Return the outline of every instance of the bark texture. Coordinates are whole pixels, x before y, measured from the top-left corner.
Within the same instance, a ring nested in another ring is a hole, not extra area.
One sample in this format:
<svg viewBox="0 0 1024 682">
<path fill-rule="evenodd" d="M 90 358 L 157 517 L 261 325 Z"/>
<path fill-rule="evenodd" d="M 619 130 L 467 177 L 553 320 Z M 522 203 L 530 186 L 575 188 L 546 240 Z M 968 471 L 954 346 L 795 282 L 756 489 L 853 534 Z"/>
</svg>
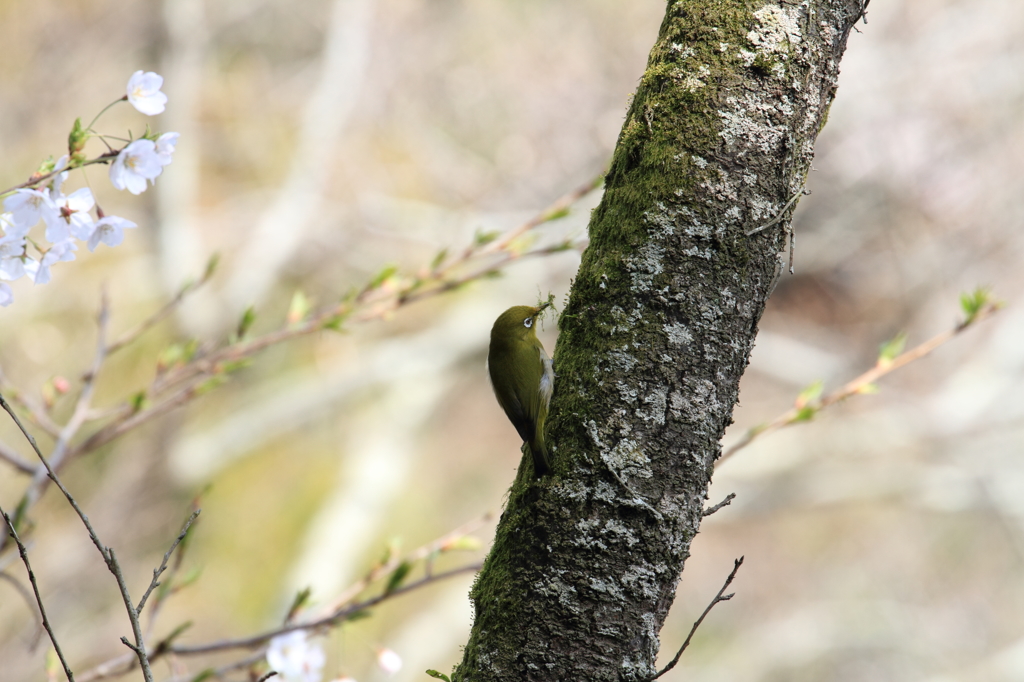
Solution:
<svg viewBox="0 0 1024 682">
<path fill-rule="evenodd" d="M 702 516 L 706 492 L 764 306 L 781 271 L 789 218 L 810 167 L 814 144 L 836 90 L 839 64 L 849 33 L 864 9 L 864 0 L 681 0 L 671 2 L 618 141 L 602 202 L 592 215 L 589 244 L 563 315 L 554 359 L 557 379 L 546 431 L 556 473 L 536 481 L 525 459 L 499 525 L 492 550 L 472 592 L 476 615 L 471 636 L 454 681 L 644 681 L 654 673 L 659 633 Z M 781 214 L 784 219 L 750 236 Z"/>
</svg>

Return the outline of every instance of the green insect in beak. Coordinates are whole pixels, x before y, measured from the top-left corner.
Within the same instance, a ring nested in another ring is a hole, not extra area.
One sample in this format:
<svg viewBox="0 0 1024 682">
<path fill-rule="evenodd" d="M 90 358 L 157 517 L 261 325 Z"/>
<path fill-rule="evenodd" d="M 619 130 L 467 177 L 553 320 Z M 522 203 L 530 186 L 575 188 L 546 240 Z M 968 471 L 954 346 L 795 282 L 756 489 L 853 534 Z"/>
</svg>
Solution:
<svg viewBox="0 0 1024 682">
<path fill-rule="evenodd" d="M 549 304 L 545 303 L 538 307 L 516 306 L 507 310 L 499 316 L 492 328 L 488 357 L 488 369 L 496 398 L 531 453 L 536 477 L 551 473 L 550 458 L 544 440 L 544 426 L 553 389 L 554 374 L 552 362 L 535 334 L 535 321 Z"/>
</svg>

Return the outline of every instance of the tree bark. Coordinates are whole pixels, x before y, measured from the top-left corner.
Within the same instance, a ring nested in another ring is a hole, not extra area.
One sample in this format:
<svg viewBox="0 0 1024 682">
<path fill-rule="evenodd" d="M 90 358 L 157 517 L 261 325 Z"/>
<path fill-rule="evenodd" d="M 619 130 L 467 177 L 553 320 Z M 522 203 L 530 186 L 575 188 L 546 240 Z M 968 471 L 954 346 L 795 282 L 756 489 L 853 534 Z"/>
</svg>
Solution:
<svg viewBox="0 0 1024 682">
<path fill-rule="evenodd" d="M 557 377 L 546 432 L 556 473 L 537 480 L 525 459 L 498 527 L 493 548 L 472 591 L 476 619 L 454 681 L 640 681 L 654 675 L 659 634 L 702 517 L 707 489 L 765 304 L 782 270 L 790 217 L 811 165 L 815 140 L 835 93 L 839 64 L 849 33 L 866 8 L 866 0 L 678 0 L 670 3 L 618 141 L 603 197 L 589 224 L 590 240 L 562 318 L 554 358 Z"/>
</svg>

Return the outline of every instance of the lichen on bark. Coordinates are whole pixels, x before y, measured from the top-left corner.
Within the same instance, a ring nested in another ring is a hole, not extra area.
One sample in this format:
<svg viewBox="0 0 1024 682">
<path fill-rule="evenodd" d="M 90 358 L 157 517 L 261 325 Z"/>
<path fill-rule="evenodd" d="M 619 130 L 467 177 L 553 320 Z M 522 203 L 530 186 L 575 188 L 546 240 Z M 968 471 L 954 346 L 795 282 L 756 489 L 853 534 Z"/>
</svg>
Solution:
<svg viewBox="0 0 1024 682">
<path fill-rule="evenodd" d="M 850 29 L 864 10 L 860 0 L 806 0 L 798 4 L 744 0 L 679 0 L 670 4 L 620 135 L 601 200 L 589 223 L 590 241 L 559 324 L 561 333 L 554 354 L 557 377 L 546 433 L 556 468 L 554 475 L 535 480 L 526 461 L 511 491 L 490 554 L 472 592 L 476 614 L 472 634 L 453 680 L 645 680 L 654 673 L 659 634 L 702 516 L 706 492 L 764 306 L 778 276 L 794 193 L 801 190 L 811 163 L 814 142 L 835 91 L 839 63 Z M 775 226 L 749 235 L 784 210 L 787 215 Z"/>
</svg>

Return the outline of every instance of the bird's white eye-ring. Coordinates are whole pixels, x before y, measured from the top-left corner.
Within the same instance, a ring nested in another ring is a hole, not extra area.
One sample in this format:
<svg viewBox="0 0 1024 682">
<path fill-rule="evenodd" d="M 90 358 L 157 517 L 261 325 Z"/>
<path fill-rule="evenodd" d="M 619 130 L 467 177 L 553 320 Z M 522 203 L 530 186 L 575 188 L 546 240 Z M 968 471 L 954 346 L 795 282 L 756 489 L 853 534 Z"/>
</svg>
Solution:
<svg viewBox="0 0 1024 682">
<path fill-rule="evenodd" d="M 526 318 L 523 323 L 525 328 L 531 328 L 533 323 L 533 318 Z"/>
</svg>

